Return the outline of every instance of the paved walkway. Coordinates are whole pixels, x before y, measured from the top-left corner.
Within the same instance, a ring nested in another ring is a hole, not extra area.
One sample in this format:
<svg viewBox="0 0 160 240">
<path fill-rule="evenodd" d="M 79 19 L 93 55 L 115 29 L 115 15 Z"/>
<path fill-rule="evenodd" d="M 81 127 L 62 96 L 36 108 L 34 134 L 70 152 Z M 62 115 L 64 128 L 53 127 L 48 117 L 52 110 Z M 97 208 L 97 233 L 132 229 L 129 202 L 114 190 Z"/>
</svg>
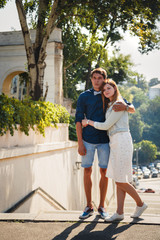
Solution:
<svg viewBox="0 0 160 240">
<path fill-rule="evenodd" d="M 7 214 L 3 220 L 3 214 L 0 214 L 1 221 L 0 222 L 0 240 L 73 240 L 71 239 L 78 240 L 131 240 L 160 240 L 160 216 L 154 217 L 148 216 L 144 214 L 141 218 L 133 221 L 129 216 L 125 216 L 125 218 L 122 222 L 118 223 L 106 223 L 101 219 L 96 214 L 84 221 L 78 220 L 79 212 L 72 212 L 64 213 L 49 213 L 36 215 L 32 214 Z"/>
<path fill-rule="evenodd" d="M 148 209 L 144 213 L 139 219 L 135 219 L 130 218 L 131 213 L 134 211 L 135 205 L 134 201 L 127 195 L 125 203 L 125 216 L 124 220 L 118 223 L 105 223 L 99 216 L 96 211 L 94 215 L 83 221 L 79 219 L 80 211 L 58 211 L 41 213 L 37 214 L 23 213 L 0 213 L 0 240 L 138 240 L 160 240 L 160 192 L 154 193 L 140 193 L 141 197 L 148 205 Z M 114 201 L 108 210 L 111 215 L 116 209 L 116 204 Z"/>
<path fill-rule="evenodd" d="M 84 220 L 79 220 L 80 211 L 53 211 L 55 212 L 47 213 L 34 214 L 24 213 L 0 213 L 0 221 L 3 222 L 7 221 L 10 222 L 14 221 L 15 223 L 16 221 L 23 222 L 71 222 L 82 222 L 89 223 L 87 222 L 98 223 L 104 223 L 104 220 L 100 218 L 97 212 L 93 213 L 95 214 Z M 125 218 L 120 222 L 123 223 L 130 223 L 137 224 L 135 223 L 142 224 L 149 224 L 160 225 L 160 215 L 144 214 L 143 214 L 141 218 L 137 219 L 132 219 L 129 214 L 125 214 Z"/>
</svg>

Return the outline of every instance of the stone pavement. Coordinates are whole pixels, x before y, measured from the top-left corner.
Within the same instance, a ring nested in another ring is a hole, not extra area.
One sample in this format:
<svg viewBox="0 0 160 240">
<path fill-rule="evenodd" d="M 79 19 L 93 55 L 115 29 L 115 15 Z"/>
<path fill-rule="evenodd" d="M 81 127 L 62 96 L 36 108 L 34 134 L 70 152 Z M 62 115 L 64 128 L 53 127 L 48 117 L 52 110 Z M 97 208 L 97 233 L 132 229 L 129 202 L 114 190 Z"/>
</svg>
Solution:
<svg viewBox="0 0 160 240">
<path fill-rule="evenodd" d="M 80 211 L 57 211 L 59 210 L 49 213 L 29 214 L 31 213 L 0 213 L 0 222 L 49 222 L 81 222 L 86 223 L 90 222 L 95 223 L 104 223 L 104 220 L 100 218 L 97 212 L 95 212 L 93 216 L 91 216 L 88 218 L 83 220 L 79 220 Z M 146 214 L 144 213 L 141 218 L 137 219 L 132 219 L 129 214 L 125 214 L 125 218 L 120 222 L 122 223 L 137 224 L 135 223 L 142 224 L 149 224 L 160 225 L 160 214 L 156 215 Z"/>
<path fill-rule="evenodd" d="M 132 220 L 129 216 L 125 216 L 124 220 L 118 223 L 106 223 L 95 213 L 94 215 L 83 221 L 78 219 L 79 213 L 81 212 L 69 212 L 59 213 L 49 213 L 36 215 L 32 214 L 5 214 L 7 216 L 3 216 L 4 214 L 0 214 L 1 221 L 0 222 L 0 240 L 73 240 L 71 239 L 80 240 L 114 240 L 112 239 L 121 240 L 130 240 L 134 239 L 143 240 L 160 240 L 160 216 L 154 217 L 155 218 L 143 214 L 142 217 L 136 220 Z"/>
<path fill-rule="evenodd" d="M 97 212 L 94 213 L 94 215 L 85 220 L 79 220 L 80 211 L 61 211 L 47 212 L 36 214 L 32 213 L 0 213 L 0 240 L 138 240 L 160 240 L 160 192 L 154 193 L 140 193 L 140 195 L 144 201 L 148 204 L 148 209 L 142 214 L 141 218 L 135 219 L 130 218 L 131 213 L 134 212 L 135 204 L 131 197 L 127 195 L 125 203 L 125 217 L 123 221 L 116 223 L 105 223 L 99 216 Z M 114 201 L 112 205 L 108 209 L 109 214 L 112 215 L 116 208 L 116 202 Z"/>
</svg>

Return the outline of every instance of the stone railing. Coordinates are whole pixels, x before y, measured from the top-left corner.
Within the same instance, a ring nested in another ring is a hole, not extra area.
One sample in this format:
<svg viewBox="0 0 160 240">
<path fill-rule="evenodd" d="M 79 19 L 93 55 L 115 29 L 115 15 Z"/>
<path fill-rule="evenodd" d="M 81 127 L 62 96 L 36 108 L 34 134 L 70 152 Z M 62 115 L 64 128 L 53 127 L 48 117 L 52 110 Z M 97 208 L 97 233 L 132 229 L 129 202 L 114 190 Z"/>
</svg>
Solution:
<svg viewBox="0 0 160 240">
<path fill-rule="evenodd" d="M 45 137 L 43 137 L 43 135 L 37 132 L 32 129 L 29 130 L 29 136 L 25 135 L 25 133 L 24 133 L 19 130 L 17 132 L 15 129 L 13 137 L 10 135 L 9 131 L 4 135 L 0 137 L 0 148 L 6 148 L 15 147 L 20 146 L 18 147 L 29 145 L 41 144 L 68 141 L 68 124 L 57 124 L 57 128 L 53 127 L 46 127 L 45 132 Z"/>
</svg>

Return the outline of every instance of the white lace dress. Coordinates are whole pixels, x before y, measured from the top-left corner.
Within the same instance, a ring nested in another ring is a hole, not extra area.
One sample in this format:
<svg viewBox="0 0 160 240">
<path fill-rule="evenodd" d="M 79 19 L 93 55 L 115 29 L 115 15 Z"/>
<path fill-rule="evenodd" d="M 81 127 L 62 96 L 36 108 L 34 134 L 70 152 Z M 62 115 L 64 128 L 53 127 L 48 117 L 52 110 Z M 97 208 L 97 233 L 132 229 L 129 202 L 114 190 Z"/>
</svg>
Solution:
<svg viewBox="0 0 160 240">
<path fill-rule="evenodd" d="M 131 132 L 119 132 L 111 136 L 110 137 L 110 154 L 109 161 L 108 165 L 107 172 L 106 176 L 113 179 L 117 182 L 121 182 L 123 183 L 128 182 L 132 182 L 132 156 L 133 150 L 132 139 L 130 133 Z"/>
<path fill-rule="evenodd" d="M 110 139 L 110 154 L 107 172 L 106 176 L 113 179 L 117 182 L 132 182 L 132 161 L 133 149 L 132 138 L 130 134 L 129 127 L 128 118 L 128 114 L 126 111 L 116 112 L 115 113 L 112 109 L 114 104 L 110 106 L 106 113 L 106 118 L 105 122 L 102 123 L 98 122 L 94 122 L 94 127 L 101 130 L 108 130 L 108 134 Z"/>
</svg>

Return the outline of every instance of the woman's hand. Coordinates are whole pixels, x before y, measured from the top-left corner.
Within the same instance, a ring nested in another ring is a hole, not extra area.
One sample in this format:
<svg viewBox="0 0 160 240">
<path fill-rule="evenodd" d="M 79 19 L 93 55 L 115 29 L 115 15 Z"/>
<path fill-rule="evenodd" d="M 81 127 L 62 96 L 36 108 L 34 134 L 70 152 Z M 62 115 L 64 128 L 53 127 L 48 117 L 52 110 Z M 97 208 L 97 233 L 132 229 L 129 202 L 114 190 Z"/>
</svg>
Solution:
<svg viewBox="0 0 160 240">
<path fill-rule="evenodd" d="M 82 126 L 85 127 L 88 125 L 87 120 L 88 119 L 83 119 L 82 122 Z"/>
</svg>

